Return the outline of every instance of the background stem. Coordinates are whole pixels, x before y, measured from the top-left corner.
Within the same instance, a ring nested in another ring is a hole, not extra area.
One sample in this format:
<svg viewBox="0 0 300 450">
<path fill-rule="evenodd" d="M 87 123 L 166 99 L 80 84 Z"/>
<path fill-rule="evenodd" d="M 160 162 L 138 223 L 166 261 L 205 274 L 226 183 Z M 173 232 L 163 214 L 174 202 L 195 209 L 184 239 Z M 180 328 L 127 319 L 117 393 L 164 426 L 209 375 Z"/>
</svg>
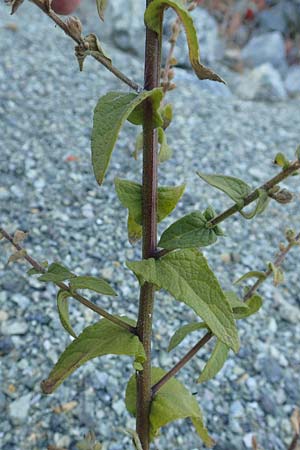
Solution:
<svg viewBox="0 0 300 450">
<path fill-rule="evenodd" d="M 154 257 L 157 250 L 157 163 L 158 146 L 157 133 L 153 128 L 152 109 L 152 103 L 149 101 L 145 103 L 145 119 L 143 129 L 143 140 L 144 144 L 143 151 L 143 248 L 142 255 L 143 259 Z M 143 450 L 149 450 L 149 417 L 151 402 L 151 352 L 152 318 L 155 291 L 155 287 L 152 284 L 146 283 L 140 289 L 139 312 L 137 327 L 137 333 L 144 346 L 147 359 L 143 367 L 143 371 L 139 372 L 137 376 L 137 419 L 136 428 Z M 159 86 L 160 80 L 160 53 L 160 38 L 156 33 L 146 28 L 145 60 L 144 83 L 144 89 L 149 90 Z M 146 0 L 146 7 L 150 4 L 152 0 Z"/>
</svg>

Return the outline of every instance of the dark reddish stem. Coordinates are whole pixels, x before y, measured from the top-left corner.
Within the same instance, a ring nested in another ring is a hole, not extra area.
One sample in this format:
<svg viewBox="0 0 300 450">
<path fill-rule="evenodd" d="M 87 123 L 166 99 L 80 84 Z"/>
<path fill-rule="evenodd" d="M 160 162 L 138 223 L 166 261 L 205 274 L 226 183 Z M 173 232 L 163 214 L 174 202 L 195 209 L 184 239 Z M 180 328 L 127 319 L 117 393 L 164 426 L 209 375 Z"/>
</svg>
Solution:
<svg viewBox="0 0 300 450">
<path fill-rule="evenodd" d="M 157 166 L 158 142 L 156 129 L 154 129 L 152 103 L 148 100 L 145 104 L 145 117 L 143 129 L 143 186 L 142 190 L 143 224 L 143 259 L 154 257 L 157 251 Z M 151 403 L 151 353 L 152 319 L 155 290 L 154 284 L 146 283 L 141 287 L 139 305 L 139 311 L 137 327 L 137 333 L 144 347 L 147 359 L 143 366 L 143 370 L 137 374 L 137 396 L 136 415 L 137 419 L 136 428 L 143 450 L 149 450 L 149 445 L 150 426 L 149 419 Z M 161 51 L 161 45 L 159 35 L 146 27 L 144 89 L 151 90 L 159 86 L 160 81 Z M 147 7 L 153 0 L 146 0 Z"/>
</svg>

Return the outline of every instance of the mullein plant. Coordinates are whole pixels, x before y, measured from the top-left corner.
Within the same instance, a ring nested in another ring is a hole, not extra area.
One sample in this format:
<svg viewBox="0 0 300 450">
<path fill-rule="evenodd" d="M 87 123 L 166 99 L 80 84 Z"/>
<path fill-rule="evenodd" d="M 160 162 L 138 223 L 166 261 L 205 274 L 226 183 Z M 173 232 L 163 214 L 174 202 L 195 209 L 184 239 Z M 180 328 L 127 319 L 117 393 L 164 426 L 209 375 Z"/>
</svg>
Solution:
<svg viewBox="0 0 300 450">
<path fill-rule="evenodd" d="M 76 42 L 75 53 L 82 71 L 86 57 L 93 57 L 127 86 L 126 90 L 109 92 L 100 98 L 95 106 L 91 146 L 92 167 L 99 186 L 103 184 L 118 136 L 126 121 L 143 128 L 137 134 L 134 156 L 138 158 L 142 153 L 143 165 L 140 184 L 124 178 L 115 178 L 115 189 L 120 202 L 128 211 L 128 238 L 132 245 L 141 243 L 141 261 L 127 261 L 127 266 L 136 276 L 139 286 L 137 317 L 131 318 L 112 313 L 97 305 L 83 295 L 82 289 L 107 296 L 117 296 L 115 290 L 103 279 L 90 276 L 77 276 L 61 263 L 37 262 L 21 244 L 27 235 L 19 229 L 12 235 L 0 227 L 0 237 L 10 242 L 15 250 L 8 261 L 26 260 L 31 266 L 29 276 L 38 276 L 39 282 L 54 283 L 58 288 L 57 307 L 62 326 L 73 338 L 72 342 L 63 352 L 48 376 L 40 385 L 44 394 L 52 394 L 78 368 L 91 359 L 109 354 L 131 356 L 133 361 L 132 375 L 128 382 L 125 395 L 127 411 L 136 418 L 136 431 L 128 430 L 136 450 L 150 450 L 153 441 L 163 426 L 178 419 L 189 418 L 206 447 L 213 447 L 214 441 L 206 428 L 200 407 L 195 397 L 175 376 L 209 341 L 214 340 L 214 347 L 201 373 L 194 376 L 201 384 L 214 377 L 222 369 L 230 350 L 238 352 L 240 345 L 236 321 L 245 319 L 258 311 L 262 305 L 262 298 L 256 291 L 266 279 L 273 276 L 276 285 L 283 281 L 282 263 L 289 251 L 300 244 L 300 235 L 289 228 L 286 232 L 286 243 L 281 243 L 275 260 L 268 264 L 265 271 L 251 271 L 240 278 L 237 283 L 253 278 L 253 287 L 247 287 L 242 299 L 233 291 L 224 291 L 200 249 L 224 239 L 221 223 L 236 213 L 242 220 L 253 219 L 265 211 L 271 200 L 283 206 L 293 199 L 292 193 L 280 187 L 281 181 L 300 173 L 300 148 L 297 149 L 295 159 L 290 162 L 283 153 L 276 154 L 275 161 L 279 169 L 277 174 L 259 187 L 252 187 L 238 178 L 216 174 L 199 173 L 199 189 L 204 182 L 221 191 L 232 199 L 232 207 L 217 213 L 210 205 L 203 211 L 192 211 L 166 228 L 158 239 L 156 225 L 172 212 L 185 191 L 185 186 L 160 186 L 158 182 L 158 165 L 172 157 L 172 151 L 167 141 L 167 130 L 172 120 L 172 105 L 166 101 L 168 92 L 176 87 L 173 82 L 175 61 L 173 54 L 179 32 L 185 32 L 191 65 L 197 77 L 223 83 L 223 79 L 200 62 L 198 39 L 190 12 L 201 2 L 194 0 L 146 0 L 144 21 L 146 29 L 144 72 L 144 86 L 140 85 L 120 71 L 103 49 L 101 43 L 95 34 L 84 35 L 81 22 L 76 16 L 63 20 L 51 9 L 51 0 L 29 0 Z M 175 330 L 169 344 L 169 351 L 173 351 L 186 337 L 197 330 L 202 333 L 201 339 L 171 368 L 153 367 L 151 360 L 152 322 L 155 294 L 160 289 L 167 291 L 173 299 L 183 303 L 194 311 L 196 320 Z M 77 336 L 69 318 L 69 301 L 71 297 L 99 315 L 101 319 Z M 165 9 L 172 9 L 177 17 L 171 29 L 170 48 L 163 69 L 161 63 L 162 29 Z M 101 445 L 91 432 L 77 447 L 84 449 L 100 449 Z M 110 0 L 95 0 L 100 19 L 105 20 L 105 10 Z M 24 0 L 7 0 L 14 13 Z"/>
</svg>

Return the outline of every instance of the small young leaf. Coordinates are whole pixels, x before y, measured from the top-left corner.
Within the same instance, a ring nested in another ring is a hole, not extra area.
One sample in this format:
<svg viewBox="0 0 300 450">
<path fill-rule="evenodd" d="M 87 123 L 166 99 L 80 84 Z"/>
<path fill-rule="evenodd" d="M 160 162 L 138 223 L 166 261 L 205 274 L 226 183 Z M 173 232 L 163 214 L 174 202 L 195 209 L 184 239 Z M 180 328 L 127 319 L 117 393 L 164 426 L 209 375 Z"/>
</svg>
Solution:
<svg viewBox="0 0 300 450">
<path fill-rule="evenodd" d="M 117 296 L 117 294 L 116 293 L 106 281 L 102 279 L 90 276 L 79 276 L 70 280 L 70 286 L 72 290 L 81 289 L 88 289 L 101 294 L 106 295 Z"/>
<path fill-rule="evenodd" d="M 211 245 L 217 241 L 217 236 L 213 228 L 207 228 L 206 224 L 207 221 L 203 214 L 199 212 L 193 212 L 183 217 L 174 223 L 164 231 L 158 244 L 159 247 L 169 250 L 180 248 L 188 248 L 203 247 Z"/>
<path fill-rule="evenodd" d="M 207 325 L 203 322 L 194 322 L 183 326 L 176 331 L 172 337 L 169 344 L 168 348 L 168 352 L 172 351 L 172 350 L 180 344 L 185 338 L 188 335 L 192 332 L 201 329 L 207 328 Z"/>
<path fill-rule="evenodd" d="M 105 9 L 107 8 L 108 0 L 96 0 L 97 8 L 99 16 L 100 17 L 102 21 L 104 21 L 104 17 Z"/>
<path fill-rule="evenodd" d="M 226 194 L 241 208 L 244 204 L 244 200 L 251 192 L 251 187 L 243 181 L 237 178 L 228 176 L 218 175 L 206 175 L 202 173 L 197 172 L 200 178 L 204 180 L 205 182 L 218 189 L 222 191 Z"/>
<path fill-rule="evenodd" d="M 168 160 L 172 157 L 172 149 L 168 146 L 166 135 L 162 127 L 158 128 L 158 141 L 160 145 L 160 149 L 158 157 L 159 163 L 162 163 Z"/>
<path fill-rule="evenodd" d="M 269 263 L 269 268 L 273 273 L 273 281 L 275 286 L 277 286 L 282 283 L 284 282 L 284 274 L 281 268 L 276 266 L 275 265 L 273 262 Z"/>
<path fill-rule="evenodd" d="M 62 290 L 60 290 L 57 295 L 57 306 L 61 323 L 62 325 L 65 329 L 72 337 L 76 338 L 77 336 L 72 327 L 70 322 L 69 313 L 69 307 L 68 298 L 70 297 L 70 293 L 66 291 Z"/>
<path fill-rule="evenodd" d="M 42 270 L 37 270 L 36 268 L 32 268 L 28 270 L 27 273 L 30 276 L 40 274 L 44 273 L 43 272 Z M 45 269 L 48 267 L 48 261 L 45 261 L 39 264 Z"/>
<path fill-rule="evenodd" d="M 263 189 L 258 189 L 259 197 L 257 201 L 256 205 L 253 211 L 249 213 L 247 213 L 241 210 L 240 213 L 244 218 L 249 220 L 255 217 L 255 216 L 263 213 L 267 207 L 270 201 L 270 197 L 269 197 L 267 192 Z"/>
<path fill-rule="evenodd" d="M 215 347 L 207 362 L 204 367 L 203 371 L 197 381 L 199 383 L 207 381 L 215 377 L 217 374 L 223 367 L 227 359 L 229 351 L 229 347 L 225 344 L 218 340 L 217 341 Z"/>
<path fill-rule="evenodd" d="M 162 127 L 164 130 L 169 127 L 170 123 L 172 122 L 173 116 L 173 109 L 172 104 L 168 103 L 169 104 L 164 105 L 161 110 L 161 115 L 163 119 L 163 125 Z"/>
<path fill-rule="evenodd" d="M 283 153 L 279 152 L 280 153 L 277 153 L 274 160 L 274 164 L 275 164 L 283 168 L 284 169 L 288 168 L 290 164 L 289 160 L 286 157 Z"/>
<path fill-rule="evenodd" d="M 48 268 L 47 272 L 42 275 L 42 276 L 38 278 L 39 281 L 50 282 L 48 281 L 53 282 L 55 283 L 64 281 L 76 277 L 76 275 L 71 272 L 65 267 L 62 265 L 58 263 L 52 263 Z"/>
<path fill-rule="evenodd" d="M 131 215 L 129 212 L 128 217 L 127 227 L 128 229 L 128 238 L 129 242 L 133 245 L 142 238 L 142 226 L 137 223 Z"/>
<path fill-rule="evenodd" d="M 262 302 L 262 297 L 257 294 L 254 294 L 254 295 L 244 303 L 248 306 L 248 310 L 237 312 L 234 313 L 235 320 L 244 319 L 258 312 L 262 305 L 263 301 Z"/>
<path fill-rule="evenodd" d="M 148 7 L 145 14 L 145 22 L 149 28 L 160 35 L 161 33 L 163 14 L 164 9 L 170 7 L 175 10 L 176 14 L 178 15 L 183 25 L 186 34 L 189 51 L 189 56 L 191 64 L 195 72 L 199 79 L 208 79 L 221 82 L 225 82 L 217 74 L 200 63 L 199 43 L 196 30 L 191 16 L 183 3 L 179 0 L 153 0 Z"/>
<path fill-rule="evenodd" d="M 109 354 L 118 355 L 126 355 L 134 357 L 137 362 L 143 363 L 145 360 L 145 354 L 143 346 L 138 337 L 129 331 L 103 318 L 97 323 L 86 328 L 66 349 L 62 354 L 50 374 L 47 380 L 42 383 L 42 389 L 44 393 L 49 394 L 55 391 L 58 386 L 78 368 L 88 361 L 94 358 Z M 124 317 L 120 317 L 125 321 L 131 325 L 135 325 L 134 321 Z"/>
<path fill-rule="evenodd" d="M 205 258 L 200 252 L 194 249 L 186 249 L 177 251 L 166 255 L 158 260 L 152 258 L 137 262 L 127 262 L 127 266 L 134 272 L 142 285 L 146 281 L 155 285 L 159 288 L 167 290 L 176 300 L 183 302 L 194 310 L 197 315 L 202 318 L 212 332 L 222 341 L 235 351 L 239 350 L 239 339 L 231 307 L 226 298 L 221 288 L 217 279 L 209 267 Z"/>
<path fill-rule="evenodd" d="M 23 242 L 28 236 L 28 233 L 24 232 L 21 230 L 16 230 L 13 237 L 13 244 L 19 244 Z"/>
<path fill-rule="evenodd" d="M 204 425 L 202 413 L 194 396 L 186 389 L 184 385 L 174 378 L 171 378 L 158 392 L 154 397 L 152 401 L 150 415 L 150 437 L 151 441 L 154 439 L 161 427 L 169 423 L 179 419 L 190 418 L 194 425 L 198 434 L 206 446 L 210 447 L 214 445 L 214 441 L 209 435 L 207 430 Z M 128 410 L 132 415 L 136 416 L 136 377 L 134 374 L 129 381 L 126 391 L 126 406 Z M 152 368 L 151 375 L 151 383 L 155 384 L 165 375 L 165 371 L 159 368 Z"/>
<path fill-rule="evenodd" d="M 147 99 L 151 99 L 153 106 L 153 118 L 156 126 L 162 126 L 162 120 L 157 110 L 163 94 L 161 89 L 159 88 L 150 91 L 143 91 L 141 94 L 116 92 L 111 92 L 100 98 L 94 112 L 94 120 L 92 136 L 92 161 L 94 172 L 97 182 L 101 185 L 108 167 L 115 144 L 120 131 L 124 123 L 127 119 L 136 124 L 143 124 L 143 107 L 137 108 Z"/>
<path fill-rule="evenodd" d="M 256 278 L 261 281 L 265 280 L 266 278 L 266 274 L 265 272 L 257 271 L 249 271 L 234 282 L 234 284 L 240 284 L 241 282 L 246 280 L 250 278 Z"/>
<path fill-rule="evenodd" d="M 137 160 L 139 155 L 143 150 L 143 134 L 142 132 L 137 135 L 135 143 L 135 148 L 133 153 L 132 154 L 132 155 L 136 161 Z"/>
</svg>

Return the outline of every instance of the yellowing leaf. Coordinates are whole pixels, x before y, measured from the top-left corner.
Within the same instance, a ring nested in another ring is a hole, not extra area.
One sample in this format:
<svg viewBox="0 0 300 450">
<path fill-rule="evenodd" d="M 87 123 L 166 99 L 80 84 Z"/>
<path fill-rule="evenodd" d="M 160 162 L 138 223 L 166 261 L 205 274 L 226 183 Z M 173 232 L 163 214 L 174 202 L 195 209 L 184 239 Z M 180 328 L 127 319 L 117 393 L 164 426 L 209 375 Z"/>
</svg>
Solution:
<svg viewBox="0 0 300 450">
<path fill-rule="evenodd" d="M 163 13 L 164 9 L 170 7 L 175 10 L 183 25 L 186 35 L 189 51 L 189 56 L 191 64 L 195 72 L 199 79 L 208 79 L 221 82 L 225 82 L 219 76 L 210 69 L 200 63 L 200 56 L 198 39 L 193 20 L 182 1 L 178 0 L 153 0 L 148 7 L 145 14 L 145 22 L 149 28 L 161 35 Z"/>
<path fill-rule="evenodd" d="M 186 336 L 192 332 L 197 331 L 201 329 L 207 328 L 207 325 L 203 322 L 194 322 L 183 326 L 176 331 L 172 337 L 169 344 L 168 348 L 168 352 L 172 351 L 175 347 L 176 347 L 184 340 Z"/>
<path fill-rule="evenodd" d="M 107 170 L 114 147 L 120 131 L 124 123 L 127 119 L 136 124 L 143 124 L 143 108 L 138 108 L 146 99 L 150 99 L 153 105 L 153 120 L 155 126 L 162 126 L 162 120 L 157 111 L 163 94 L 161 89 L 159 88 L 150 91 L 144 91 L 139 94 L 133 93 L 111 92 L 100 98 L 95 109 L 92 136 L 92 162 L 95 176 L 98 183 L 102 184 L 105 174 Z"/>
<path fill-rule="evenodd" d="M 184 303 L 193 309 L 198 316 L 202 318 L 212 332 L 223 342 L 235 351 L 239 350 L 239 339 L 231 307 L 220 286 L 217 279 L 209 267 L 205 258 L 200 252 L 194 249 L 178 250 L 157 260 L 153 258 L 137 262 L 127 262 L 127 266 L 135 273 L 141 284 L 148 282 L 168 291 L 175 299 Z"/>
<path fill-rule="evenodd" d="M 194 396 L 186 389 L 184 385 L 174 378 L 171 378 L 158 392 L 154 397 L 151 405 L 150 416 L 150 439 L 153 440 L 157 434 L 160 428 L 169 423 L 179 419 L 191 418 L 198 434 L 206 446 L 210 447 L 214 445 L 214 441 L 209 435 L 203 421 L 202 413 Z M 129 381 L 126 391 L 126 406 L 128 410 L 132 415 L 136 416 L 136 377 L 134 374 Z M 151 379 L 152 384 L 156 383 L 164 376 L 166 372 L 159 368 L 152 368 Z"/>
<path fill-rule="evenodd" d="M 174 223 L 164 231 L 158 244 L 159 247 L 169 250 L 180 248 L 187 248 L 202 247 L 211 245 L 217 241 L 217 236 L 213 228 L 207 228 L 206 224 L 207 220 L 203 214 L 199 212 L 193 212 L 183 217 Z"/>
<path fill-rule="evenodd" d="M 209 380 L 215 377 L 217 374 L 223 367 L 227 359 L 229 351 L 229 347 L 221 341 L 217 340 L 215 347 L 207 362 L 204 367 L 203 371 L 198 379 L 198 384 Z"/>
<path fill-rule="evenodd" d="M 243 181 L 237 178 L 229 176 L 219 175 L 206 175 L 202 173 L 197 172 L 200 178 L 204 180 L 205 182 L 218 189 L 222 191 L 230 197 L 238 206 L 242 207 L 244 204 L 244 200 L 251 192 L 251 187 Z"/>
<path fill-rule="evenodd" d="M 43 381 L 42 386 L 43 393 L 49 394 L 56 390 L 59 385 L 77 369 L 90 360 L 94 358 L 109 354 L 118 355 L 126 355 L 134 357 L 137 362 L 143 363 L 145 360 L 145 354 L 143 346 L 136 335 L 125 329 L 105 319 L 103 319 L 95 324 L 86 328 L 66 349 L 62 354 L 50 374 L 47 380 Z M 135 325 L 134 321 L 123 317 L 121 318 L 131 325 Z"/>
<path fill-rule="evenodd" d="M 57 306 L 61 323 L 65 329 L 69 334 L 75 338 L 77 337 L 77 336 L 72 327 L 70 322 L 69 313 L 69 307 L 68 298 L 70 297 L 70 293 L 66 291 L 62 290 L 60 290 L 57 295 Z"/>
</svg>

